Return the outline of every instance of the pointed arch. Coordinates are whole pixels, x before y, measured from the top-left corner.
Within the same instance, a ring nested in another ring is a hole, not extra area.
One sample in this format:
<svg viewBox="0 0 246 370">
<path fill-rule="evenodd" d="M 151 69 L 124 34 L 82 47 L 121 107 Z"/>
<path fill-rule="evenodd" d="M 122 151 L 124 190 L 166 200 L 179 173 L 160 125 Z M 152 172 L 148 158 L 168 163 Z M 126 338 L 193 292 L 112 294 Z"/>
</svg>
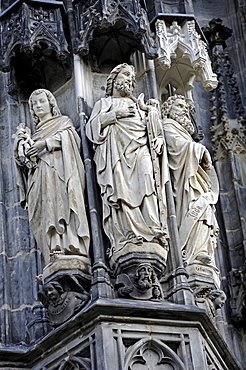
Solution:
<svg viewBox="0 0 246 370">
<path fill-rule="evenodd" d="M 90 361 L 89 359 L 81 358 L 76 356 L 70 355 L 65 359 L 63 360 L 58 369 L 59 370 L 74 370 L 72 369 L 79 370 L 91 370 L 91 366 Z"/>
<path fill-rule="evenodd" d="M 184 364 L 173 350 L 165 344 L 159 340 L 151 338 L 143 338 L 137 342 L 134 346 L 130 347 L 126 353 L 125 357 L 124 366 L 124 370 L 136 370 L 141 368 L 143 370 L 153 369 L 158 370 L 185 370 Z"/>
</svg>

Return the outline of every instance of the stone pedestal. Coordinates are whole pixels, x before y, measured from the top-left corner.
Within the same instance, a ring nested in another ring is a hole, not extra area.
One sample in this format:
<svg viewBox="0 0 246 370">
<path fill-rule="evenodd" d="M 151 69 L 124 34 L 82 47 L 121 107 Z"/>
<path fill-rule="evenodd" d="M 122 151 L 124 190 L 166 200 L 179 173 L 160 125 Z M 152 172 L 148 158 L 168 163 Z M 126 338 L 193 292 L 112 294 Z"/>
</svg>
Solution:
<svg viewBox="0 0 246 370">
<path fill-rule="evenodd" d="M 51 280 L 53 275 L 59 272 L 60 271 L 65 271 L 78 270 L 82 276 L 90 275 L 91 273 L 90 260 L 84 256 L 82 257 L 74 255 L 54 254 L 53 254 L 51 258 L 51 262 L 46 266 L 45 267 L 43 271 L 43 281 L 45 282 Z"/>
<path fill-rule="evenodd" d="M 214 288 L 220 288 L 220 284 L 221 284 L 218 272 L 215 271 L 214 268 L 205 265 L 199 264 L 192 264 L 194 265 L 186 266 L 186 269 L 189 275 L 189 279 L 188 280 L 191 287 L 193 289 L 201 285 L 206 285 L 210 286 Z"/>
</svg>

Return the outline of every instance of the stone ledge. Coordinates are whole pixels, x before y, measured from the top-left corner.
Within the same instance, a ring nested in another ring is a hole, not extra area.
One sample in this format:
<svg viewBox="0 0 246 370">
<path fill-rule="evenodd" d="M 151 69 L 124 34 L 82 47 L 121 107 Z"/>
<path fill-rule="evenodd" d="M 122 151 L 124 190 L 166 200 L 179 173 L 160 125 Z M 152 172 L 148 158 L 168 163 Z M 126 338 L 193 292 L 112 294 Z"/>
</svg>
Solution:
<svg viewBox="0 0 246 370">
<path fill-rule="evenodd" d="M 167 327 L 174 327 L 197 328 L 206 341 L 211 342 L 213 346 L 223 359 L 230 370 L 239 370 L 241 369 L 224 340 L 203 309 L 193 306 L 178 305 L 167 301 L 161 303 L 155 302 L 139 301 L 137 306 L 135 300 L 117 299 L 98 299 L 97 301 L 91 302 L 86 306 L 84 310 L 56 329 L 55 329 L 35 344 L 27 348 L 19 346 L 0 349 L 0 365 L 1 369 L 9 368 L 13 369 L 34 369 L 37 363 L 52 356 L 56 352 L 63 348 L 70 351 L 73 347 L 73 341 L 77 345 L 84 333 L 94 329 L 98 325 L 104 323 L 117 323 L 151 325 L 161 325 Z"/>
</svg>

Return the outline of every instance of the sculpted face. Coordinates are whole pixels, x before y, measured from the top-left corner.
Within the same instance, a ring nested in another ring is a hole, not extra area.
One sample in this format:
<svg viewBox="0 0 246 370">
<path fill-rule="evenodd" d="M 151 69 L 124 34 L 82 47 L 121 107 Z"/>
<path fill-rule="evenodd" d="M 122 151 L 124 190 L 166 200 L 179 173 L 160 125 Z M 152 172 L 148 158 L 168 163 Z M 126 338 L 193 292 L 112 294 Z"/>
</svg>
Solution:
<svg viewBox="0 0 246 370">
<path fill-rule="evenodd" d="M 42 93 L 34 95 L 32 98 L 32 102 L 34 113 L 39 117 L 40 121 L 43 121 L 48 119 L 52 117 L 51 109 L 49 101 L 44 91 Z"/>
<path fill-rule="evenodd" d="M 184 115 L 188 116 L 189 111 L 186 103 L 183 99 L 179 98 L 177 98 L 174 102 L 172 106 L 171 111 L 172 113 L 180 115 Z"/>
<path fill-rule="evenodd" d="M 45 291 L 48 296 L 52 301 L 57 301 L 55 300 L 59 299 L 60 295 L 59 293 L 52 284 L 47 284 L 45 288 Z"/>
<path fill-rule="evenodd" d="M 187 104 L 183 99 L 179 98 L 177 98 L 174 102 L 171 109 L 169 114 L 171 118 L 175 120 L 181 124 L 190 134 L 193 134 L 194 132 L 194 127 L 191 121 L 189 113 L 189 109 Z"/>
<path fill-rule="evenodd" d="M 138 284 L 140 288 L 145 289 L 149 289 L 152 285 L 152 279 L 153 269 L 152 267 L 148 265 L 143 265 L 145 266 L 141 266 L 138 270 L 138 276 L 139 274 L 138 280 Z"/>
<path fill-rule="evenodd" d="M 118 74 L 115 80 L 114 85 L 115 90 L 119 93 L 120 96 L 125 97 L 131 96 L 133 91 L 133 82 L 135 75 L 131 67 L 129 66 L 125 66 L 127 67 L 122 68 L 120 72 Z"/>
<path fill-rule="evenodd" d="M 215 309 L 217 309 L 223 307 L 224 303 L 225 305 L 226 298 L 225 294 L 221 294 L 221 295 L 215 298 L 213 302 Z"/>
</svg>

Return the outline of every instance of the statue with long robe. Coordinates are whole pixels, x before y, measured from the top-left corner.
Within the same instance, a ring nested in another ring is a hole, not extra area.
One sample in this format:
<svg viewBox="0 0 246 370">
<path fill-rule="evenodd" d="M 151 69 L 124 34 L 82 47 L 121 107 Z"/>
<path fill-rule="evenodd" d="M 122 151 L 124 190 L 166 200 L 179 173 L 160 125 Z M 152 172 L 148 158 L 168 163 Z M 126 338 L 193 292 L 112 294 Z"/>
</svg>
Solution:
<svg viewBox="0 0 246 370">
<path fill-rule="evenodd" d="M 137 251 L 143 253 L 150 250 L 155 254 L 155 244 L 166 258 L 167 250 L 167 244 L 165 231 L 160 221 L 160 215 L 154 176 L 153 164 L 148 143 L 148 138 L 146 126 L 146 112 L 143 108 L 143 101 L 141 102 L 132 95 L 135 82 L 135 74 L 134 67 L 124 63 L 114 68 L 109 75 L 107 82 L 106 97 L 96 103 L 86 127 L 87 136 L 94 145 L 95 152 L 94 159 L 96 163 L 97 181 L 100 186 L 103 205 L 103 226 L 111 244 L 108 257 L 113 261 L 121 255 L 125 255 L 129 251 Z"/>
<path fill-rule="evenodd" d="M 53 95 L 46 89 L 38 89 L 33 92 L 29 99 L 30 110 L 35 126 L 35 130 L 30 147 L 26 149 L 20 148 L 23 142 L 23 129 L 16 131 L 14 149 L 17 168 L 17 182 L 20 189 L 21 205 L 28 208 L 29 220 L 37 243 L 41 250 L 44 257 L 45 265 L 49 264 L 51 256 L 55 254 L 68 255 L 76 255 L 83 259 L 86 271 L 90 266 L 89 249 L 90 238 L 84 200 L 85 176 L 84 169 L 80 153 L 80 139 L 70 119 L 66 116 L 62 116 Z M 28 161 L 18 158 L 21 151 Z M 24 136 L 26 141 L 27 132 Z"/>
<path fill-rule="evenodd" d="M 217 244 L 218 226 L 215 214 L 215 205 L 218 199 L 219 190 L 217 177 L 208 151 L 205 146 L 200 143 L 193 140 L 192 135 L 195 130 L 189 114 L 189 108 L 183 96 L 179 95 L 171 96 L 164 104 L 163 107 L 164 116 L 163 125 L 167 146 L 169 166 L 170 170 L 176 209 L 177 222 L 178 226 L 183 260 L 185 266 L 189 266 L 193 264 L 211 267 L 215 271 L 215 276 L 220 272 L 216 266 L 214 256 L 214 250 Z"/>
</svg>

